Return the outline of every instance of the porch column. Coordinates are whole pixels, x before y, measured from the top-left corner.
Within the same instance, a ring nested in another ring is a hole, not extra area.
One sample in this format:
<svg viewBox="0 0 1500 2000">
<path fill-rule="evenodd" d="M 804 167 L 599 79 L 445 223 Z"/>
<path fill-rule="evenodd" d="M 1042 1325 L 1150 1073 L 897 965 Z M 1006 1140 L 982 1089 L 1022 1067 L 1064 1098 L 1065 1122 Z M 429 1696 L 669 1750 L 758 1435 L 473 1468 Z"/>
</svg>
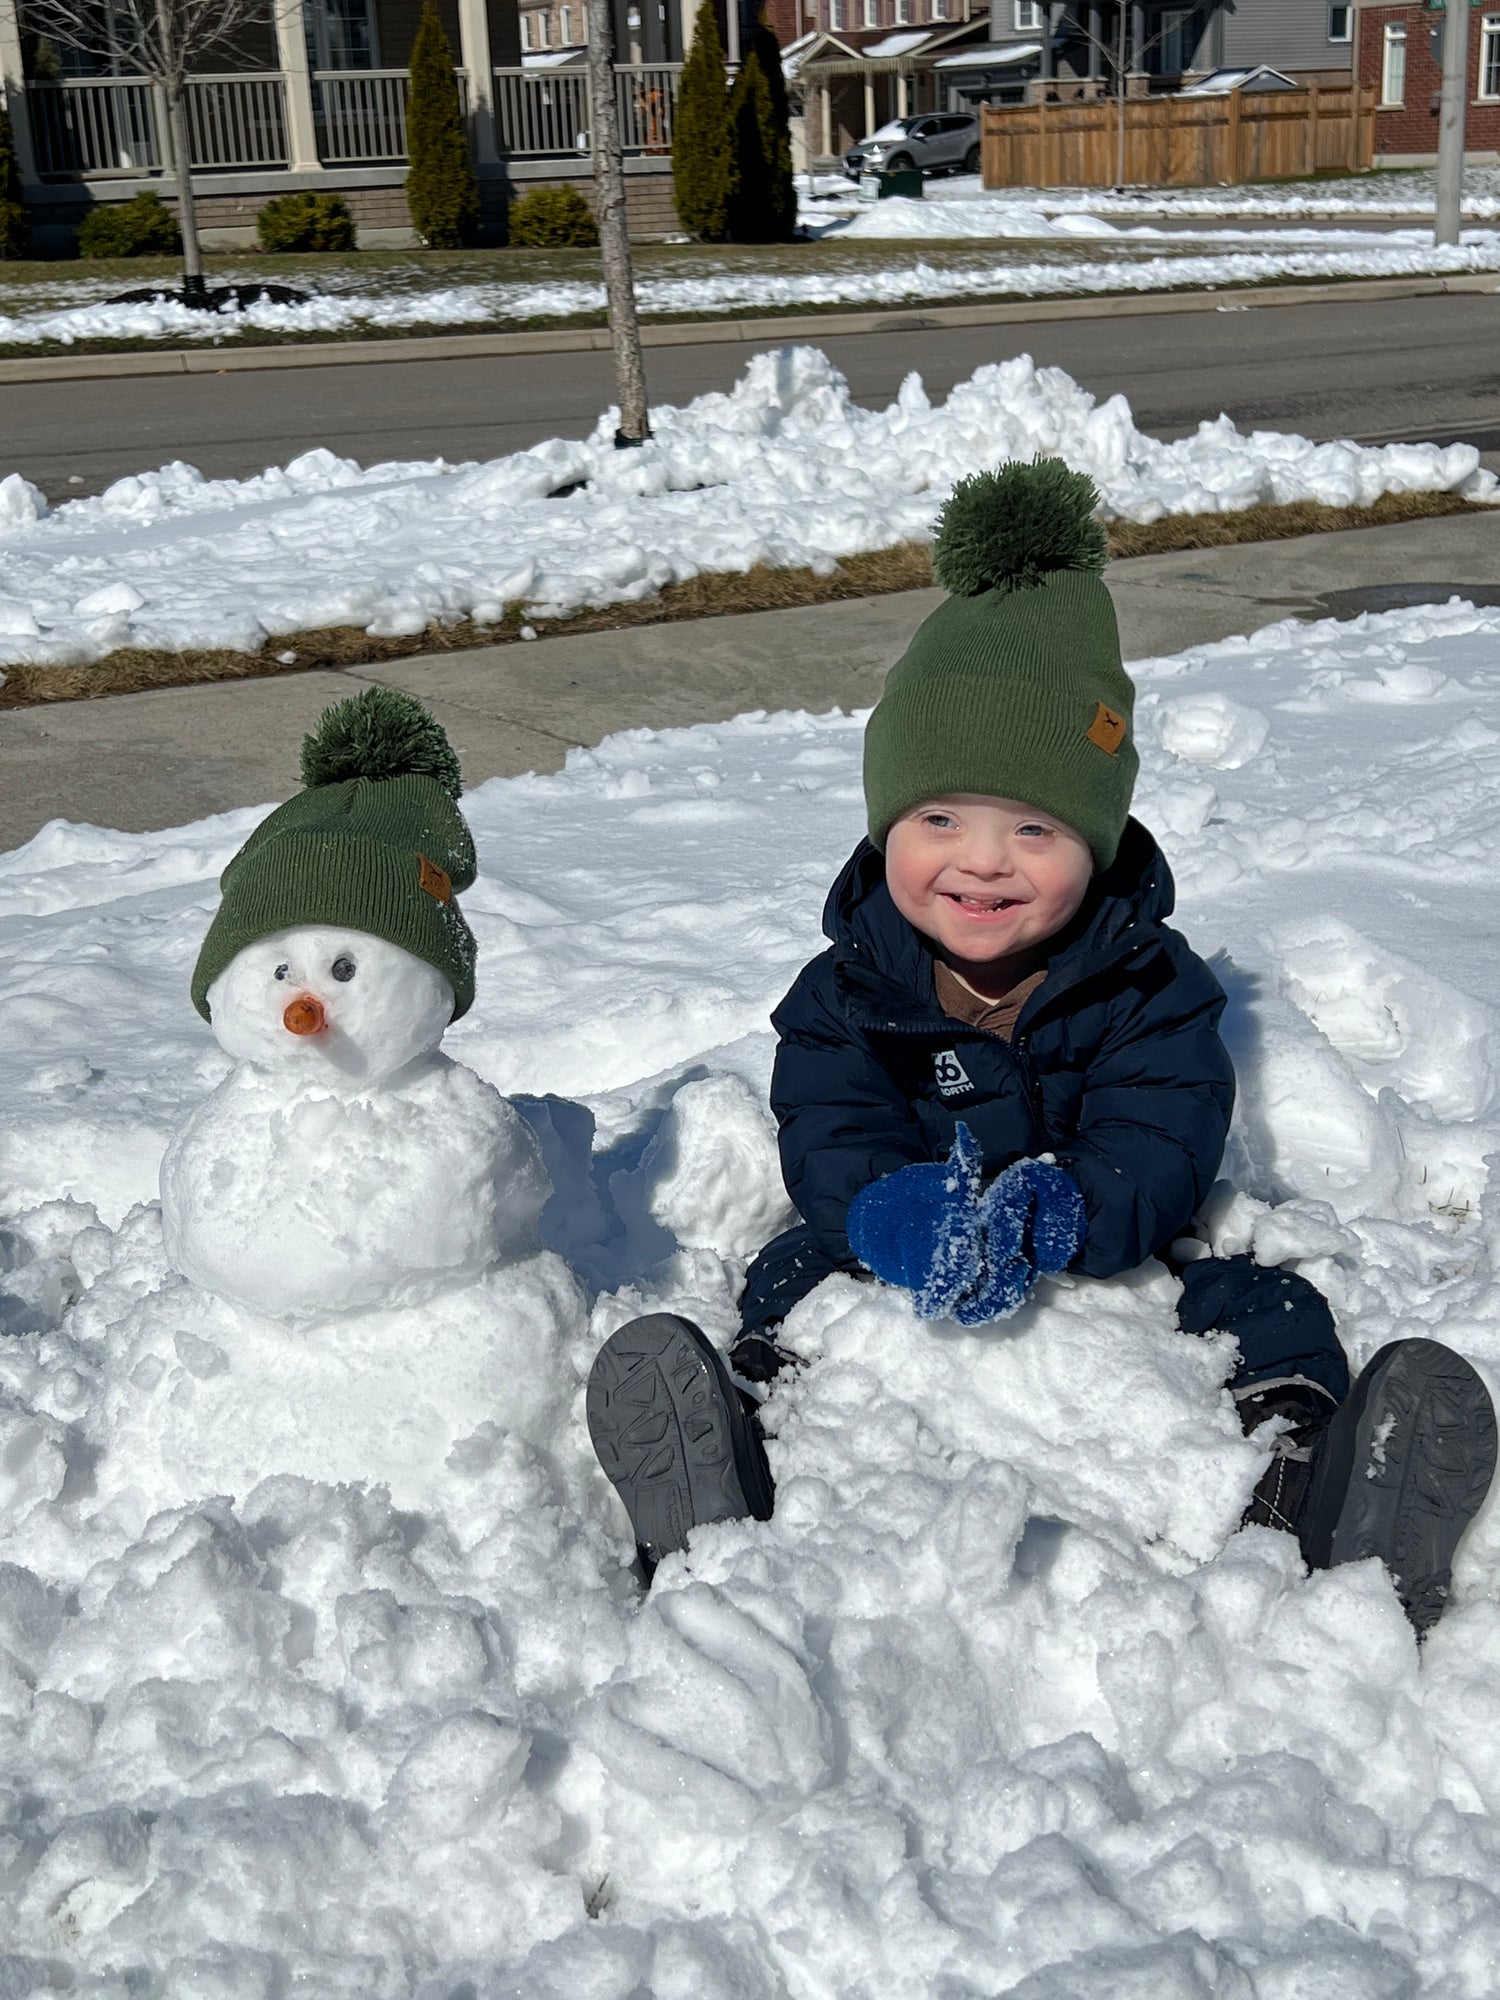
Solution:
<svg viewBox="0 0 1500 2000">
<path fill-rule="evenodd" d="M 1039 72 L 1041 80 L 1049 82 L 1053 80 L 1055 71 L 1053 26 L 1054 20 L 1052 0 L 1044 0 L 1040 15 L 1042 39 Z"/>
<path fill-rule="evenodd" d="M 0 0 L 0 86 L 11 118 L 18 167 L 23 184 L 35 182 L 37 176 L 25 95 L 23 67 L 16 0 Z"/>
<path fill-rule="evenodd" d="M 1104 31 L 1104 21 L 1101 0 L 1088 0 L 1085 23 L 1089 38 L 1087 44 L 1088 80 L 1092 83 L 1097 83 L 1101 76 L 1101 51 L 1100 44 Z"/>
<path fill-rule="evenodd" d="M 873 75 L 867 71 L 864 78 L 865 137 L 871 136 L 877 128 L 875 108 L 875 93 Z"/>
<path fill-rule="evenodd" d="M 310 72 L 301 0 L 275 0 L 274 12 L 279 67 L 283 75 L 289 170 L 301 172 L 322 170 L 317 148 Z"/>
<path fill-rule="evenodd" d="M 908 96 L 908 80 L 906 74 L 898 71 L 896 79 L 896 117 L 905 118 L 909 113 Z"/>
<path fill-rule="evenodd" d="M 486 0 L 458 0 L 461 60 L 467 76 L 468 107 L 472 128 L 476 162 L 480 164 L 494 163 L 497 159 L 494 107 L 494 81 Z"/>
<path fill-rule="evenodd" d="M 824 156 L 832 156 L 834 151 L 832 97 L 831 86 L 825 81 L 820 87 L 822 134 L 823 140 L 822 151 Z"/>
<path fill-rule="evenodd" d="M 1127 75 L 1133 78 L 1145 78 L 1146 72 L 1145 44 L 1147 40 L 1145 7 L 1142 0 L 1131 0 L 1130 31 L 1130 46 L 1127 62 Z"/>
</svg>

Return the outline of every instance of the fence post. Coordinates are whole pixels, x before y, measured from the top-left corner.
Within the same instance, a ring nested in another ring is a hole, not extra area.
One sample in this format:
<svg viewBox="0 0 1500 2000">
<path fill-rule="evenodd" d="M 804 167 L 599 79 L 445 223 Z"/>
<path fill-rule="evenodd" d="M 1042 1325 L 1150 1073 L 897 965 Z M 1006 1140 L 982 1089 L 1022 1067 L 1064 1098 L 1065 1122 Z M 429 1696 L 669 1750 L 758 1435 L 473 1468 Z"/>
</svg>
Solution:
<svg viewBox="0 0 1500 2000">
<path fill-rule="evenodd" d="M 1229 185 L 1239 185 L 1242 179 L 1241 162 L 1241 137 L 1242 97 L 1240 88 L 1236 86 L 1229 92 L 1228 99 L 1225 146 L 1226 154 L 1226 180 Z"/>
<path fill-rule="evenodd" d="M 1317 171 L 1317 130 L 1320 113 L 1321 86 L 1315 81 L 1309 85 L 1308 108 L 1304 131 L 1304 174 L 1311 175 Z"/>
<path fill-rule="evenodd" d="M 286 124 L 288 169 L 299 172 L 321 170 L 313 111 L 312 87 L 301 0 L 275 0 L 275 23 L 279 67 L 282 73 Z"/>
</svg>

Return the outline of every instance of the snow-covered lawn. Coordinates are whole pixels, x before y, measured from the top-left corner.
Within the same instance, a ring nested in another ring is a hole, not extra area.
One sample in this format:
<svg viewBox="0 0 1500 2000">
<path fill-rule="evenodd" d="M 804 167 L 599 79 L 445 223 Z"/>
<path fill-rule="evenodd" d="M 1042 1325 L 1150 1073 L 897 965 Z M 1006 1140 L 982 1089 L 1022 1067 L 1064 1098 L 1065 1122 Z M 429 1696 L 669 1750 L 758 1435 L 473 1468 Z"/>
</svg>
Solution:
<svg viewBox="0 0 1500 2000">
<path fill-rule="evenodd" d="M 838 558 L 924 539 L 954 480 L 1007 459 L 1051 452 L 1096 478 L 1107 515 L 1136 521 L 1305 499 L 1366 505 L 1384 492 L 1456 490 L 1486 500 L 1498 491 L 1473 446 L 1316 444 L 1282 432 L 1239 433 L 1224 416 L 1169 444 L 1137 431 L 1124 397 L 1099 403 L 1059 368 L 1038 368 L 1028 356 L 984 367 L 934 407 L 913 374 L 886 410 L 863 410 L 821 350 L 790 348 L 753 357 L 735 389 L 653 411 L 654 438 L 642 451 L 614 452 L 615 414 L 609 412 L 588 441 L 552 440 L 486 464 L 388 463 L 364 469 L 321 448 L 252 479 L 211 481 L 182 463 L 119 480 L 103 494 L 47 510 L 42 496 L 17 473 L 0 480 L 0 663 L 88 662 L 122 646 L 259 650 L 269 637 L 346 624 L 385 634 L 418 633 L 435 621 L 497 622 L 515 604 L 541 617 L 655 596 L 666 584 L 705 572 L 742 572 L 759 563 L 829 569 Z"/>
<path fill-rule="evenodd" d="M 482 873 L 466 904 L 481 945 L 477 1002 L 448 1048 L 531 1108 L 560 1188 L 547 1252 L 422 1309 L 276 1334 L 168 1276 L 153 1196 L 167 1136 L 227 1067 L 186 993 L 222 869 L 256 812 L 136 837 L 56 823 L 0 862 L 0 1311 L 19 1333 L 0 1348 L 0 1991 L 258 2000 L 295 1992 L 363 2000 L 1130 2000 L 1490 2000 L 1500 1948 L 1500 1518 L 1482 1517 L 1461 1560 L 1455 1604 L 1421 1653 L 1373 1564 L 1307 1579 L 1288 1537 L 1234 1527 L 1261 1464 L 1219 1388 L 1226 1354 L 1174 1332 L 1171 1278 L 1052 1283 L 1011 1323 L 973 1334 L 915 1323 L 897 1295 L 835 1279 L 798 1310 L 786 1337 L 808 1363 L 770 1401 L 777 1518 L 708 1530 L 641 1595 L 620 1510 L 587 1450 L 580 1384 L 602 1335 L 641 1308 L 693 1309 L 723 1337 L 746 1255 L 784 1212 L 764 1110 L 769 1008 L 814 949 L 823 889 L 860 830 L 859 718 L 759 715 L 721 726 L 616 736 L 552 777 L 489 782 L 467 797 Z M 1143 816 L 1178 872 L 1181 924 L 1220 970 L 1242 1090 L 1217 1241 L 1297 1264 L 1328 1293 L 1355 1361 L 1403 1333 L 1443 1338 L 1500 1378 L 1500 1226 L 1485 1162 L 1500 1152 L 1500 955 L 1491 921 L 1500 851 L 1500 615 L 1458 606 L 1263 634 L 1139 667 Z"/>
<path fill-rule="evenodd" d="M 989 208 L 998 213 L 1032 214 L 1044 220 L 1074 216 L 1125 218 L 1144 215 L 1180 218 L 1313 218 L 1357 215 L 1433 217 L 1435 202 L 1435 170 L 1414 169 L 1286 182 L 1198 188 L 1054 189 L 984 191 L 977 176 L 931 177 L 924 185 L 925 207 Z M 841 174 L 798 178 L 804 216 L 810 223 L 832 212 L 857 212 L 862 206 L 855 185 Z M 1464 213 L 1478 220 L 1500 219 L 1500 166 L 1470 166 L 1464 177 Z M 891 202 L 872 205 L 889 209 Z"/>
<path fill-rule="evenodd" d="M 1087 202 L 981 194 L 973 182 L 933 183 L 925 201 L 814 203 L 803 219 L 820 243 L 786 246 L 764 257 L 718 256 L 700 249 L 643 253 L 636 292 L 646 319 L 787 312 L 818 308 L 898 305 L 989 297 L 1053 297 L 1319 280 L 1500 272 L 1500 234 L 1471 228 L 1460 245 L 1435 249 L 1429 229 L 1203 227 L 1189 232 L 1107 220 Z M 71 276 L 0 285 L 0 349 L 159 341 L 177 344 L 409 331 L 431 328 L 498 328 L 603 316 L 604 294 L 595 259 L 576 256 L 567 262 L 576 275 L 508 276 L 505 257 L 493 260 L 494 275 L 449 279 L 441 266 L 387 280 L 377 262 L 364 273 L 351 261 L 328 273 L 275 272 L 314 290 L 302 305 L 259 304 L 210 316 L 166 300 L 126 305 L 109 302 L 123 281 Z M 217 281 L 265 274 L 225 267 Z M 891 240 L 926 248 L 892 251 Z"/>
</svg>

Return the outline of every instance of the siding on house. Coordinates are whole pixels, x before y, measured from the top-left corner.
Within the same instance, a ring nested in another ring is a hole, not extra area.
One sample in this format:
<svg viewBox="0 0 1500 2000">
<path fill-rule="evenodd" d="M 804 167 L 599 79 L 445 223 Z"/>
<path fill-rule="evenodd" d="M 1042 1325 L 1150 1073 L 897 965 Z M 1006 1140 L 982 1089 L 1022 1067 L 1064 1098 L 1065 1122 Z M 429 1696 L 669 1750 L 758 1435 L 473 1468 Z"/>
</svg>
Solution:
<svg viewBox="0 0 1500 2000">
<path fill-rule="evenodd" d="M 1241 0 L 1236 8 L 1221 13 L 1223 47 L 1222 66 L 1238 67 L 1264 63 L 1292 74 L 1321 71 L 1349 73 L 1353 49 L 1350 41 L 1332 42 L 1329 38 L 1329 0 Z"/>
</svg>

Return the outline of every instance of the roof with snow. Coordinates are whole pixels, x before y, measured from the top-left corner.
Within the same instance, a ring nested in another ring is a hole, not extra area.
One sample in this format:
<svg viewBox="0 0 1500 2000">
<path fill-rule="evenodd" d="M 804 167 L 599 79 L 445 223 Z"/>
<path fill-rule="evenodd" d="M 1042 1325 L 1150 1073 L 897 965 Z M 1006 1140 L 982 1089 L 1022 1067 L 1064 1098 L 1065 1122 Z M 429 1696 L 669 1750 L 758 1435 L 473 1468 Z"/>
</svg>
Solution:
<svg viewBox="0 0 1500 2000">
<path fill-rule="evenodd" d="M 1177 95 L 1187 97 L 1226 95 L 1237 89 L 1278 91 L 1303 88 L 1294 79 L 1266 65 L 1259 65 L 1252 68 L 1219 70 L 1180 90 Z"/>
<path fill-rule="evenodd" d="M 1003 45 L 982 45 L 937 58 L 935 67 L 976 69 L 1015 65 L 1040 56 L 1042 49 L 1039 43 L 1024 43 Z"/>
</svg>

